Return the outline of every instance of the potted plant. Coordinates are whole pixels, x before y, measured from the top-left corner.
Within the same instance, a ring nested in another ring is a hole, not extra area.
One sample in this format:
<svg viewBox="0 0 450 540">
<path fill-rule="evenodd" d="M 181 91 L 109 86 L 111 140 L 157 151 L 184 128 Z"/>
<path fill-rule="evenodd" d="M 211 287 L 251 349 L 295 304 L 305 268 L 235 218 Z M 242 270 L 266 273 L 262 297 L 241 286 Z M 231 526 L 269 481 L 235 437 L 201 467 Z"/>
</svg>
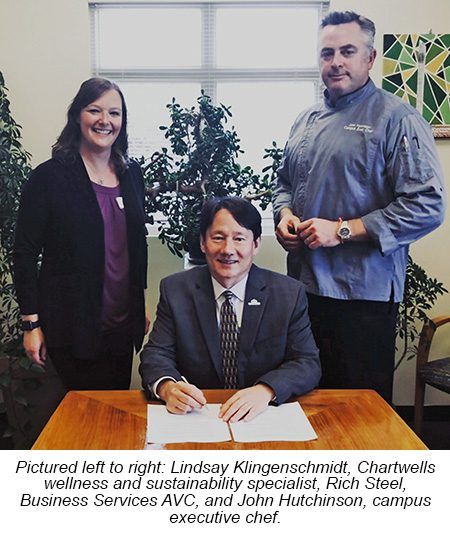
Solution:
<svg viewBox="0 0 450 540">
<path fill-rule="evenodd" d="M 0 320 L 0 388 L 2 392 L 4 401 L 0 405 L 2 414 L 6 412 L 6 403 L 15 404 L 26 406 L 26 400 L 20 388 L 16 387 L 13 383 L 16 370 L 21 366 L 29 369 L 30 365 L 21 348 L 21 334 L 19 328 L 19 310 L 16 302 L 14 288 L 12 281 L 12 253 L 15 225 L 21 188 L 30 171 L 29 160 L 29 154 L 22 149 L 20 128 L 11 117 L 8 98 L 3 76 L 0 71 L 0 233 L 0 291 L 1 297 Z M 11 407 L 12 417 L 18 408 Z M 5 435 L 11 434 L 11 428 L 7 428 Z M 19 427 L 20 422 L 9 421 Z"/>
<path fill-rule="evenodd" d="M 51 395 L 44 384 L 47 379 L 45 370 L 30 361 L 26 356 L 22 347 L 22 334 L 19 327 L 20 315 L 12 279 L 12 254 L 16 221 L 21 189 L 31 170 L 29 161 L 30 155 L 23 148 L 21 142 L 21 129 L 11 116 L 9 102 L 3 76 L 0 71 L 0 291 L 0 414 L 7 414 L 7 428 L 0 436 L 13 438 L 15 448 L 28 448 L 33 442 L 46 420 L 45 405 Z"/>
<path fill-rule="evenodd" d="M 396 362 L 395 369 L 397 369 L 404 360 L 409 360 L 417 355 L 417 347 L 420 330 L 417 323 L 424 322 L 428 317 L 428 312 L 432 307 L 439 296 L 449 291 L 437 279 L 429 277 L 424 269 L 422 268 L 409 256 L 406 271 L 405 289 L 403 300 L 399 307 L 396 331 L 397 335 L 401 342 L 401 352 Z"/>
<path fill-rule="evenodd" d="M 184 252 L 189 252 L 191 264 L 203 261 L 199 246 L 199 215 L 205 200 L 213 196 L 245 196 L 251 199 L 259 199 L 263 207 L 268 205 L 270 199 L 269 178 L 259 176 L 248 166 L 242 167 L 236 160 L 241 153 L 240 141 L 234 127 L 228 127 L 227 122 L 232 116 L 229 106 L 213 104 L 211 98 L 202 92 L 198 99 L 196 107 L 184 108 L 177 103 L 175 98 L 167 105 L 172 123 L 168 126 L 161 126 L 170 145 L 170 150 L 165 147 L 153 154 L 148 161 L 143 161 L 143 168 L 147 191 L 146 210 L 148 215 L 159 212 L 163 213 L 164 219 L 159 221 L 159 237 L 162 243 L 167 245 L 171 252 L 182 257 Z"/>
</svg>

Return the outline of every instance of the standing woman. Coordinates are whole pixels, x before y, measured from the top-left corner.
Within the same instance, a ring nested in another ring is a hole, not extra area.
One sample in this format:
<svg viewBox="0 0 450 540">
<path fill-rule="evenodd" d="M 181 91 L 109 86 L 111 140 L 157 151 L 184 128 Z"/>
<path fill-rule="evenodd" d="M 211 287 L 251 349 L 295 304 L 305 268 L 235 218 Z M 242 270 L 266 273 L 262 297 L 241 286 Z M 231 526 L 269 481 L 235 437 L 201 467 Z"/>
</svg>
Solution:
<svg viewBox="0 0 450 540">
<path fill-rule="evenodd" d="M 127 113 L 123 95 L 116 83 L 100 78 L 91 78 L 83 83 L 68 110 L 68 121 L 53 148 L 52 158 L 37 167 L 24 187 L 18 215 L 14 255 L 15 285 L 22 317 L 23 343 L 28 357 L 37 364 L 44 365 L 47 352 L 66 389 L 129 389 L 134 349 L 139 350 L 148 325 L 145 315 L 144 292 L 146 285 L 147 252 L 145 235 L 144 186 L 141 170 L 137 163 L 128 160 Z"/>
</svg>

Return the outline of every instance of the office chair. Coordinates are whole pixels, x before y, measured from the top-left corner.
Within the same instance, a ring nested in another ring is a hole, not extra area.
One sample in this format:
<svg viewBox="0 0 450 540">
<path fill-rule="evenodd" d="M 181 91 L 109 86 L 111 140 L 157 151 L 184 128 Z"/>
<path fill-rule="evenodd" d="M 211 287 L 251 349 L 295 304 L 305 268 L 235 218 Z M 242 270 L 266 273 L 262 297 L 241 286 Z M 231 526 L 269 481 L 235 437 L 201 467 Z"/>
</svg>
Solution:
<svg viewBox="0 0 450 540">
<path fill-rule="evenodd" d="M 450 322 L 450 315 L 446 315 L 431 319 L 427 319 L 424 324 L 420 335 L 416 360 L 416 378 L 415 395 L 414 418 L 414 430 L 420 436 L 422 430 L 424 403 L 425 385 L 427 384 L 445 392 L 450 394 L 450 356 L 439 360 L 428 361 L 429 354 L 433 338 L 435 333 L 438 328 Z"/>
</svg>

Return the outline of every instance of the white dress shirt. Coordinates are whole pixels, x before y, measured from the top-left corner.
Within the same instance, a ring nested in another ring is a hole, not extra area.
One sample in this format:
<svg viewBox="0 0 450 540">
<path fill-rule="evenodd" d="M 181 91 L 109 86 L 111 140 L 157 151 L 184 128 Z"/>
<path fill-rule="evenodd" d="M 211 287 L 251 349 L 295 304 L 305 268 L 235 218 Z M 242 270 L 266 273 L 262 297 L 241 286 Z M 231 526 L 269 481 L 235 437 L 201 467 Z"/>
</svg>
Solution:
<svg viewBox="0 0 450 540">
<path fill-rule="evenodd" d="M 224 287 L 212 276 L 211 277 L 216 305 L 217 324 L 220 326 L 220 313 L 221 307 L 225 299 L 223 292 L 229 289 L 234 295 L 230 300 L 235 311 L 239 328 L 241 327 L 245 296 L 246 286 L 248 277 L 247 273 L 244 278 L 232 287 L 228 289 Z"/>
<path fill-rule="evenodd" d="M 220 326 L 220 310 L 225 298 L 222 293 L 227 290 L 230 290 L 234 295 L 231 299 L 236 315 L 239 328 L 241 327 L 244 306 L 246 287 L 248 276 L 248 272 L 242 280 L 237 283 L 232 287 L 228 289 L 224 287 L 212 276 L 211 277 L 216 307 L 217 325 Z M 156 391 L 159 384 L 164 380 L 168 379 L 177 382 L 174 378 L 165 376 L 159 379 L 153 384 L 152 389 L 153 394 L 158 398 L 160 398 Z M 185 378 L 182 379 L 187 382 Z"/>
</svg>

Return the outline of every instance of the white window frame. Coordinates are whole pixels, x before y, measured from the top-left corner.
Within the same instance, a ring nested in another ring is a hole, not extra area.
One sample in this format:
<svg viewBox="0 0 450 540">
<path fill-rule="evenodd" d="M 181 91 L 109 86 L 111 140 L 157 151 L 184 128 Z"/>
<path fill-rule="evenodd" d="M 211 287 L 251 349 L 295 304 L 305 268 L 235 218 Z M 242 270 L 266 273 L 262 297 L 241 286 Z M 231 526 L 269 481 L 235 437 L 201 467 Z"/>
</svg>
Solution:
<svg viewBox="0 0 450 540">
<path fill-rule="evenodd" d="M 284 0 L 276 1 L 272 0 L 260 1 L 246 0 L 212 1 L 203 0 L 197 1 L 175 1 L 169 0 L 164 2 L 148 1 L 137 2 L 133 1 L 123 1 L 119 2 L 89 2 L 91 29 L 91 59 L 93 74 L 99 76 L 115 80 L 157 82 L 197 82 L 211 98 L 215 101 L 217 83 L 228 80 L 241 81 L 269 80 L 274 81 L 307 81 L 315 83 L 317 98 L 321 93 L 320 74 L 317 65 L 305 68 L 279 68 L 275 67 L 262 69 L 233 69 L 216 67 L 214 62 L 215 54 L 215 25 L 217 9 L 236 8 L 275 8 L 279 9 L 297 7 L 309 8 L 313 7 L 319 9 L 319 18 L 323 17 L 328 10 L 329 0 Z M 133 69 L 100 69 L 96 48 L 96 38 L 98 31 L 98 10 L 105 9 L 119 9 L 122 8 L 141 8 L 146 7 L 150 9 L 167 8 L 201 9 L 202 19 L 202 65 L 198 68 L 169 68 L 159 69 L 155 68 Z"/>
</svg>

